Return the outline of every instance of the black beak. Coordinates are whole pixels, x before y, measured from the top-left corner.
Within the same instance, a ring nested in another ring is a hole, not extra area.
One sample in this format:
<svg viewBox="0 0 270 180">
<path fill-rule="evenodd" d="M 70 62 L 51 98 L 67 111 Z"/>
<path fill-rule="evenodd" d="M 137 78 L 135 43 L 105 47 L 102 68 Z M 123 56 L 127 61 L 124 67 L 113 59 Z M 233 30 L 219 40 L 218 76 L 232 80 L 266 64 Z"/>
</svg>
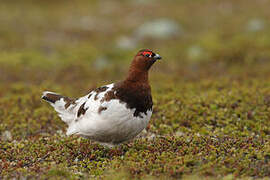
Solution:
<svg viewBox="0 0 270 180">
<path fill-rule="evenodd" d="M 158 54 L 154 54 L 156 55 L 153 57 L 155 60 L 159 60 L 163 58 Z"/>
</svg>

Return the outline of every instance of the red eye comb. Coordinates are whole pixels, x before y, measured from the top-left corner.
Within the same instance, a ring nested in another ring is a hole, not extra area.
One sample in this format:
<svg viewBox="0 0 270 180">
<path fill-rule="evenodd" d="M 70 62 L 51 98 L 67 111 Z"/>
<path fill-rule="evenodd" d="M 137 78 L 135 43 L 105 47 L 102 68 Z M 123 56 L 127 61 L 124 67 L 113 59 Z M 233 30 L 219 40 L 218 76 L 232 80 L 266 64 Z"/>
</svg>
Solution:
<svg viewBox="0 0 270 180">
<path fill-rule="evenodd" d="M 151 55 L 152 55 L 152 52 L 146 51 L 144 52 L 143 53 L 144 56 L 148 54 Z"/>
</svg>

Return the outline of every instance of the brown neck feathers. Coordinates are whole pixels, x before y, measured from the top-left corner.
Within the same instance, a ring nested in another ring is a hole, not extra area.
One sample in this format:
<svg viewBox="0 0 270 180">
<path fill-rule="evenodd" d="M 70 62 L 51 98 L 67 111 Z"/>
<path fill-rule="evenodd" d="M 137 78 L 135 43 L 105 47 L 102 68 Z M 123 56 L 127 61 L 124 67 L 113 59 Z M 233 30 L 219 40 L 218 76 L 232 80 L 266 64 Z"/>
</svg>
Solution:
<svg viewBox="0 0 270 180">
<path fill-rule="evenodd" d="M 141 83 L 147 83 L 148 85 L 148 71 L 136 69 L 137 68 L 130 68 L 128 74 L 127 79 L 126 77 L 126 81 L 136 82 Z"/>
<path fill-rule="evenodd" d="M 126 77 L 126 81 L 134 82 L 139 83 L 144 83 L 148 84 L 148 72 L 149 68 L 146 61 L 142 59 L 142 56 L 135 56 L 135 57 L 132 62 L 129 69 L 127 79 Z"/>
</svg>

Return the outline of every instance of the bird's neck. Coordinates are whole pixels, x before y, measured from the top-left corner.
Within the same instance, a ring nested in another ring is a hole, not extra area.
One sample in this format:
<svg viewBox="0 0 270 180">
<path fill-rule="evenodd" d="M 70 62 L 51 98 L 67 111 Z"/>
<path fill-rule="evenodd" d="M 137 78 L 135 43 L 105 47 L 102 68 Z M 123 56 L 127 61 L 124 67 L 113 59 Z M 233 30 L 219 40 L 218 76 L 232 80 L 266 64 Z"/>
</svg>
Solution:
<svg viewBox="0 0 270 180">
<path fill-rule="evenodd" d="M 125 81 L 136 83 L 141 83 L 145 84 L 144 83 L 148 84 L 148 71 L 139 69 L 137 68 L 132 68 L 132 66 L 129 70 L 128 75 Z"/>
</svg>

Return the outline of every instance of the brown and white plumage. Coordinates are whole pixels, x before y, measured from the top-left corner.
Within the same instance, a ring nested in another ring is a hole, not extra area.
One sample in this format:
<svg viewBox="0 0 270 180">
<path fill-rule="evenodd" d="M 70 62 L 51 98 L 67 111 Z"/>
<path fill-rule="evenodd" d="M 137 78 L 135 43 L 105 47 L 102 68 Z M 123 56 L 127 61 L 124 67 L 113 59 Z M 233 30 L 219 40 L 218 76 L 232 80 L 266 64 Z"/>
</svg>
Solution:
<svg viewBox="0 0 270 180">
<path fill-rule="evenodd" d="M 59 114 L 61 118 L 68 126 L 67 135 L 77 134 L 101 143 L 109 145 L 113 145 L 121 143 L 131 139 L 137 135 L 147 126 L 152 114 L 152 102 L 151 89 L 148 80 L 148 71 L 153 64 L 162 57 L 148 49 L 146 49 L 138 52 L 134 58 L 129 69 L 128 76 L 123 81 L 103 86 L 94 90 L 85 96 L 77 99 L 71 99 L 52 92 L 44 91 L 42 98 L 50 103 Z"/>
</svg>

